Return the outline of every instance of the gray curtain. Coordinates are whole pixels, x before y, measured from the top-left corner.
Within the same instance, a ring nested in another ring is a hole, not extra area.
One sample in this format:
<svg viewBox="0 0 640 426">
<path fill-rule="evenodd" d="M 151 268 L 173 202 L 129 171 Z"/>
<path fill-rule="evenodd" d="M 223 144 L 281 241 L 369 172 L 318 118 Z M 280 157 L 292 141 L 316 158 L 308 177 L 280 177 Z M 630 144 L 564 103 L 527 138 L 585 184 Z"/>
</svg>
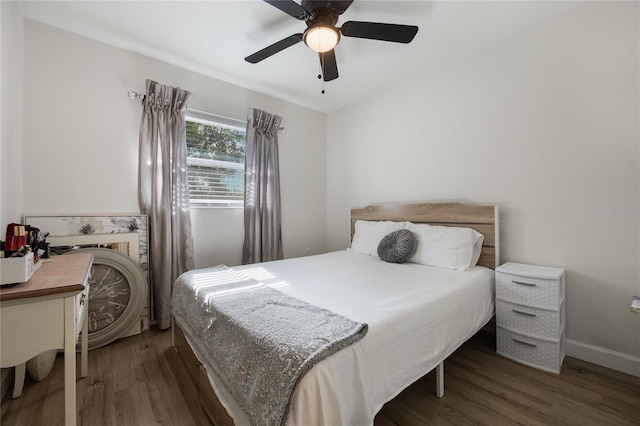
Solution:
<svg viewBox="0 0 640 426">
<path fill-rule="evenodd" d="M 257 109 L 249 109 L 246 137 L 245 160 L 244 241 L 242 263 L 247 264 L 283 259 L 283 253 L 281 231 L 281 216 L 279 170 L 278 153 L 278 134 L 282 118 Z"/>
<path fill-rule="evenodd" d="M 191 92 L 163 85 L 147 79 L 139 137 L 139 203 L 141 211 L 149 216 L 149 268 L 151 272 L 152 292 L 157 324 L 160 329 L 170 328 L 171 323 L 170 300 L 174 281 L 182 273 L 193 268 L 193 243 L 192 239 L 187 174 L 185 108 L 191 97 Z"/>
</svg>

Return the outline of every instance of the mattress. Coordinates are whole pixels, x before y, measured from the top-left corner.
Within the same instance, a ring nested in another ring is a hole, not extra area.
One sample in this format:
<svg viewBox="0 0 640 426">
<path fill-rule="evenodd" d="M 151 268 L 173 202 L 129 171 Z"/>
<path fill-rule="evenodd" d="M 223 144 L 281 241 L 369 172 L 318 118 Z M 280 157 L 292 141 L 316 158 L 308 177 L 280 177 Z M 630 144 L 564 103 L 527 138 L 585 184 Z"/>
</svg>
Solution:
<svg viewBox="0 0 640 426">
<path fill-rule="evenodd" d="M 319 255 L 237 267 L 233 268 L 283 293 L 368 325 L 369 331 L 365 337 L 319 363 L 303 377 L 294 393 L 287 425 L 371 425 L 375 415 L 387 401 L 391 400 L 405 388 L 434 368 L 492 318 L 494 310 L 494 270 L 477 266 L 468 271 L 455 271 L 410 263 L 396 264 L 345 250 Z M 247 417 L 223 387 L 209 374 L 213 388 L 237 426 L 249 424 Z M 204 355 L 194 352 L 201 361 Z"/>
</svg>

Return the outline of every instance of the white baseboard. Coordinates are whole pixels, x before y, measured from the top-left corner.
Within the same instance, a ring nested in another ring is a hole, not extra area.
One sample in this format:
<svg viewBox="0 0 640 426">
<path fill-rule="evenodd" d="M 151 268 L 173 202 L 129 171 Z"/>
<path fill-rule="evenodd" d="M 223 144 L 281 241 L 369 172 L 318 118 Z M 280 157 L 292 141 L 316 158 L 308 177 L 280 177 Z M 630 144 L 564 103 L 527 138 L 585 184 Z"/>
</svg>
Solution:
<svg viewBox="0 0 640 426">
<path fill-rule="evenodd" d="M 640 377 L 640 358 L 619 352 L 600 347 L 587 344 L 570 339 L 566 339 L 566 355 L 612 369 L 618 371 L 635 376 Z"/>
</svg>

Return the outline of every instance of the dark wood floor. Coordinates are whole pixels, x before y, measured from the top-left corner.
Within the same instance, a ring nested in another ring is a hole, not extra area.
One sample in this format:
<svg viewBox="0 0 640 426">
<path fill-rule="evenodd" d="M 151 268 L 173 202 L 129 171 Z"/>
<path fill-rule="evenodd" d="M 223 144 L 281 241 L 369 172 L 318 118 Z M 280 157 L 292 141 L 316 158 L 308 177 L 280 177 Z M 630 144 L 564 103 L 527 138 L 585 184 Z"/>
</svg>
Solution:
<svg viewBox="0 0 640 426">
<path fill-rule="evenodd" d="M 386 404 L 376 418 L 375 426 L 409 425 L 640 425 L 640 379 L 571 358 L 566 359 L 560 375 L 547 373 L 523 366 L 498 356 L 495 351 L 493 334 L 481 333 L 464 345 L 445 362 L 445 395 L 442 400 L 434 397 L 435 377 L 433 372 L 413 384 L 392 401 Z M 89 353 L 89 377 L 77 381 L 78 424 L 85 426 L 210 425 L 204 413 L 196 404 L 196 391 L 178 355 L 171 346 L 170 332 L 151 331 L 123 339 Z M 49 377 L 40 382 L 26 381 L 23 396 L 10 402 L 1 426 L 62 426 L 64 414 L 63 377 L 63 358 L 59 356 Z"/>
</svg>

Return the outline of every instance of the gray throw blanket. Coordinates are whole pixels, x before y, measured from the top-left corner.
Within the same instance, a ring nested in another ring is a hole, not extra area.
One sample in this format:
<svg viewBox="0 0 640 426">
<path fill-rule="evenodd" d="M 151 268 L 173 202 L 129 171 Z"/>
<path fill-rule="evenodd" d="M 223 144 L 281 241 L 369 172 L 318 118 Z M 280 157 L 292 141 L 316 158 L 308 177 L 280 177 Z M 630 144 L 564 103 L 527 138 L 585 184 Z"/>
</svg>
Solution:
<svg viewBox="0 0 640 426">
<path fill-rule="evenodd" d="M 216 375 L 245 412 L 254 426 L 283 425 L 286 421 L 294 389 L 305 373 L 321 360 L 364 337 L 367 331 L 367 326 L 327 310 L 286 295 L 223 265 L 217 267 L 190 271 L 183 274 L 175 282 L 172 299 L 173 314 L 194 347 L 196 353 Z"/>
</svg>

